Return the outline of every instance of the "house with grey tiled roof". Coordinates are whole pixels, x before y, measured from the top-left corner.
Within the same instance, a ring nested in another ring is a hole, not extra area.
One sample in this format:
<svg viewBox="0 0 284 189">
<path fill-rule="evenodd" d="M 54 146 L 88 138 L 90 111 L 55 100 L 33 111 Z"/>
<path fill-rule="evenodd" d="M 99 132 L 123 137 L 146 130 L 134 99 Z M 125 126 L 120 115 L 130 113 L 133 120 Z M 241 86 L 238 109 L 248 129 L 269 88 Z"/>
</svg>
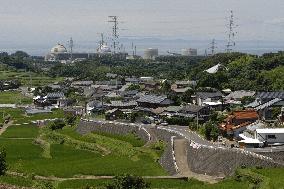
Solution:
<svg viewBox="0 0 284 189">
<path fill-rule="evenodd" d="M 137 101 L 138 105 L 141 107 L 151 108 L 166 107 L 171 105 L 172 103 L 173 105 L 173 101 L 167 98 L 167 96 L 148 95 L 142 95 Z"/>
</svg>

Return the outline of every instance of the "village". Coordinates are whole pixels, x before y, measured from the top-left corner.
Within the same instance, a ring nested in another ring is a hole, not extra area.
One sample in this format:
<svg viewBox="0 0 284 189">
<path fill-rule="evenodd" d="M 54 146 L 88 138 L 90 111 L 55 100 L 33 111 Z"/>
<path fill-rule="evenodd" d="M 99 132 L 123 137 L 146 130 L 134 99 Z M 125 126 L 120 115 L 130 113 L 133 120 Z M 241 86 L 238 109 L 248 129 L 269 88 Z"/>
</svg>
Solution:
<svg viewBox="0 0 284 189">
<path fill-rule="evenodd" d="M 114 121 L 121 122 L 137 123 L 147 125 L 176 125 L 187 126 L 194 129 L 197 133 L 215 114 L 219 118 L 218 122 L 214 122 L 216 129 L 213 138 L 209 138 L 210 140 L 234 147 L 243 148 L 275 147 L 284 144 L 284 131 L 283 127 L 284 117 L 284 91 L 260 92 L 240 90 L 241 91 L 232 91 L 229 89 L 221 91 L 211 88 L 205 88 L 200 91 L 193 92 L 196 86 L 197 81 L 178 81 L 156 80 L 152 77 L 131 77 L 123 78 L 117 74 L 107 73 L 106 77 L 110 80 L 102 81 L 76 81 L 72 78 L 68 78 L 62 82 L 58 82 L 48 85 L 35 88 L 18 89 L 26 96 L 33 97 L 33 103 L 25 107 L 26 114 L 30 115 L 42 113 L 50 113 L 55 109 L 63 109 L 65 114 L 69 113 L 82 118 Z M 17 108 L 17 105 L 8 105 L 2 104 L 1 107 L 9 107 Z M 163 94 L 162 90 L 168 90 L 166 94 L 170 95 Z M 174 96 L 175 99 L 170 99 L 169 96 Z"/>
</svg>

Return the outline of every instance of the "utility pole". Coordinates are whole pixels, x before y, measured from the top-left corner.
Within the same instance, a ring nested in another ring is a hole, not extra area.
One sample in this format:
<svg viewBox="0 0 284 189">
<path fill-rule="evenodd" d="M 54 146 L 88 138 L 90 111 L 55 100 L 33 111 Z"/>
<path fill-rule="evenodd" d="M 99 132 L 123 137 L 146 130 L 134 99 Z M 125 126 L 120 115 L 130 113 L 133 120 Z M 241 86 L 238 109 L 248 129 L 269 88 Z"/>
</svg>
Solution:
<svg viewBox="0 0 284 189">
<path fill-rule="evenodd" d="M 116 16 L 109 16 L 110 20 L 107 22 L 113 23 L 112 31 L 113 43 L 114 55 L 116 52 L 118 44 L 118 40 L 119 36 L 118 31 L 119 27 L 118 29 L 118 17 Z"/>
<path fill-rule="evenodd" d="M 69 41 L 70 55 L 70 59 L 72 63 L 73 57 L 73 52 L 74 42 L 72 38 L 72 36 Z"/>
<path fill-rule="evenodd" d="M 131 46 L 132 52 L 132 56 L 134 57 L 135 52 L 134 51 L 134 45 L 133 41 Z"/>
<path fill-rule="evenodd" d="M 234 39 L 236 34 L 237 33 L 233 30 L 238 26 L 236 25 L 235 24 L 234 19 L 234 15 L 232 10 L 229 12 L 231 13 L 229 21 L 229 27 L 228 25 L 229 31 L 228 38 L 228 42 L 226 46 L 226 51 L 227 53 L 231 53 L 233 49 L 232 49 L 236 44 Z"/>
<path fill-rule="evenodd" d="M 215 54 L 215 50 L 217 47 L 216 46 L 216 42 L 214 38 L 211 43 L 209 44 L 211 44 L 210 48 L 211 52 L 211 56 L 213 56 Z"/>
</svg>

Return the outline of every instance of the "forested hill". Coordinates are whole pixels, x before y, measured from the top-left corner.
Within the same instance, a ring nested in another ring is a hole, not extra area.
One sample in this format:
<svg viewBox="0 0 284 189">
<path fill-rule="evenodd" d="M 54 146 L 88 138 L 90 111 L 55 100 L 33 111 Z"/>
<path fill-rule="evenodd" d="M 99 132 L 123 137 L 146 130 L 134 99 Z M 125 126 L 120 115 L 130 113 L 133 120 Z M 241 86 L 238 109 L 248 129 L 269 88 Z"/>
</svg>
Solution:
<svg viewBox="0 0 284 189">
<path fill-rule="evenodd" d="M 224 89 L 229 88 L 233 90 L 263 90 L 267 91 L 278 90 L 284 90 L 284 51 L 277 53 L 269 53 L 262 56 L 258 56 L 241 53 L 223 53 L 208 57 L 198 57 L 164 56 L 160 57 L 155 61 L 147 61 L 142 59 L 132 60 L 116 60 L 109 57 L 88 60 L 68 65 L 57 63 L 49 63 L 37 62 L 27 59 L 26 53 L 16 53 L 12 55 L 2 54 L 0 57 L 0 62 L 14 68 L 28 68 L 34 71 L 38 71 L 42 72 L 41 68 L 46 66 L 50 68 L 47 74 L 53 77 L 61 76 L 70 77 L 74 77 L 78 79 L 105 80 L 106 73 L 115 73 L 125 77 L 130 76 L 152 76 L 158 79 L 167 79 L 172 81 L 177 80 L 197 80 L 200 87 L 212 87 L 220 89 Z M 218 72 L 213 75 L 203 71 L 218 64 L 222 65 Z M 30 60 L 33 64 L 29 63 Z"/>
</svg>

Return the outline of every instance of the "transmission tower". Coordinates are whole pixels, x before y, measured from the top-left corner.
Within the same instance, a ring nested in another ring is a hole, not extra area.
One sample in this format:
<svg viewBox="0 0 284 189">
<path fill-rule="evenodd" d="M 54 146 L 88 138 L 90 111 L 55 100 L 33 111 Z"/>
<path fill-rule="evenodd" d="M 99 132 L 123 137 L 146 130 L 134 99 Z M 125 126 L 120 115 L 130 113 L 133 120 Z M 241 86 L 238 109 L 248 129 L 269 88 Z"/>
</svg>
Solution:
<svg viewBox="0 0 284 189">
<path fill-rule="evenodd" d="M 113 46 L 114 52 L 115 54 L 118 46 L 118 40 L 119 36 L 118 31 L 119 27 L 118 29 L 118 17 L 116 16 L 109 16 L 110 20 L 107 22 L 113 23 L 112 32 L 113 42 Z"/>
<path fill-rule="evenodd" d="M 69 43 L 70 53 L 70 59 L 72 62 L 73 58 L 73 52 L 74 42 L 72 38 L 73 37 L 71 37 L 68 43 Z"/>
<path fill-rule="evenodd" d="M 214 38 L 210 44 L 211 45 L 209 49 L 210 49 L 212 57 L 215 53 L 215 49 L 217 48 L 215 39 Z"/>
<path fill-rule="evenodd" d="M 236 43 L 235 42 L 235 38 L 236 32 L 234 31 L 237 26 L 238 25 L 235 25 L 234 19 L 234 15 L 232 10 L 229 12 L 231 13 L 229 21 L 229 26 L 228 24 L 229 31 L 228 38 L 228 42 L 226 46 L 226 52 L 228 53 L 232 52 L 233 48 L 234 47 Z"/>
</svg>

